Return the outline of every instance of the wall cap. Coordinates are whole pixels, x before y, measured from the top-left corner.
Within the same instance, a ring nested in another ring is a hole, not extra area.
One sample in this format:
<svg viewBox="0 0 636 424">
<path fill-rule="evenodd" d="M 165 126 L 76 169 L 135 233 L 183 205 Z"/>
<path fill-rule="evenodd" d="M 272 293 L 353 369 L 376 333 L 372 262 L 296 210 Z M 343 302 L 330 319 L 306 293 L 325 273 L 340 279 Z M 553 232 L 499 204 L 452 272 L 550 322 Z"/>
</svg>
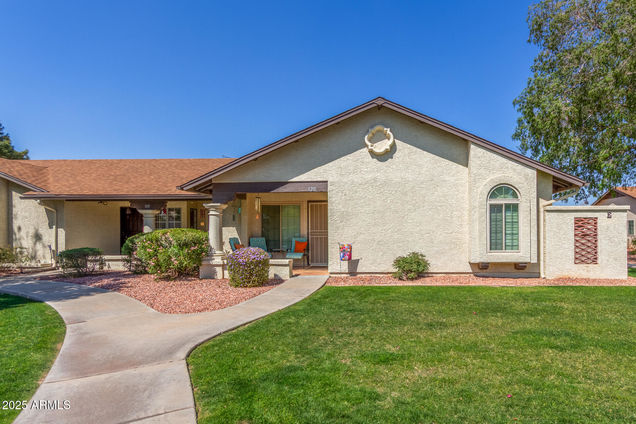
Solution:
<svg viewBox="0 0 636 424">
<path fill-rule="evenodd" d="M 575 212 L 591 212 L 614 211 L 628 211 L 631 207 L 627 205 L 587 205 L 585 206 L 548 206 L 543 209 L 548 212 L 552 211 Z"/>
</svg>

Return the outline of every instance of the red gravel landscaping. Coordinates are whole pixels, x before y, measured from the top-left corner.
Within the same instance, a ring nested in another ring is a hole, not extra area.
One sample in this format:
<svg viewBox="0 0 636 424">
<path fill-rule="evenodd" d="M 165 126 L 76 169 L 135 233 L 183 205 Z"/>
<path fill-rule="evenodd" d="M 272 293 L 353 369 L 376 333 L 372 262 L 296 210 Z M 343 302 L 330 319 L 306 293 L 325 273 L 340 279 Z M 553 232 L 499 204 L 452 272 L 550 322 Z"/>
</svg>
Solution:
<svg viewBox="0 0 636 424">
<path fill-rule="evenodd" d="M 175 314 L 203 312 L 221 309 L 240 303 L 270 290 L 283 281 L 281 280 L 270 280 L 264 287 L 238 288 L 230 286 L 227 279 L 201 279 L 194 277 L 184 278 L 173 280 L 156 280 L 153 275 L 141 274 L 133 274 L 129 272 L 109 272 L 104 274 L 86 277 L 72 278 L 59 276 L 55 277 L 41 277 L 48 280 L 53 279 L 115 291 L 133 298 L 162 313 Z"/>
<path fill-rule="evenodd" d="M 380 286 L 403 285 L 458 286 L 636 286 L 636 278 L 629 277 L 625 280 L 619 279 L 594 279 L 572 278 L 547 279 L 535 278 L 493 278 L 479 277 L 472 275 L 437 275 L 419 278 L 411 281 L 404 281 L 396 279 L 389 275 L 361 275 L 357 276 L 344 276 L 330 277 L 325 285 L 332 286 L 352 286 L 369 285 Z"/>
</svg>

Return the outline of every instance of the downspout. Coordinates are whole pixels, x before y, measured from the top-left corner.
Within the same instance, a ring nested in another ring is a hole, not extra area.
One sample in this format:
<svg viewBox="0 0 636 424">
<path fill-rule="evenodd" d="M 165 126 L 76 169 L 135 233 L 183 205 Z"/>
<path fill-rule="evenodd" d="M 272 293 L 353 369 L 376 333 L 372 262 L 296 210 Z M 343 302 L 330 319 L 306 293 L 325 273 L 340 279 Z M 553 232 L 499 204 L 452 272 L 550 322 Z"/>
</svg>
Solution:
<svg viewBox="0 0 636 424">
<path fill-rule="evenodd" d="M 41 206 L 47 210 L 51 211 L 54 215 L 54 221 L 53 225 L 54 235 L 55 257 L 52 257 L 53 265 L 57 266 L 58 245 L 58 241 L 57 218 L 57 211 L 56 209 L 51 207 L 44 204 L 43 204 L 41 200 L 38 200 L 38 202 Z"/>
<path fill-rule="evenodd" d="M 539 246 L 541 250 L 540 259 L 540 278 L 545 278 L 545 241 L 546 237 L 545 222 L 545 208 L 549 206 L 558 201 L 564 200 L 577 194 L 581 190 L 578 188 L 568 195 L 559 199 L 554 199 L 547 201 L 540 198 L 540 215 L 541 219 L 539 221 L 540 228 L 539 231 L 540 240 L 539 241 Z"/>
</svg>

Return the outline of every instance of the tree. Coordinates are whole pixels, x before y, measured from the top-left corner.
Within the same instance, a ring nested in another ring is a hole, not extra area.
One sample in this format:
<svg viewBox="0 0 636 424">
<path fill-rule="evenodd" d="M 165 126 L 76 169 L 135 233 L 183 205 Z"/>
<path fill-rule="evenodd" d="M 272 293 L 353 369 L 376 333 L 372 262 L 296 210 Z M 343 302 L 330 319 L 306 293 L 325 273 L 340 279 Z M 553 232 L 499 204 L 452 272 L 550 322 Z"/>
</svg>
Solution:
<svg viewBox="0 0 636 424">
<path fill-rule="evenodd" d="M 21 151 L 17 151 L 12 144 L 9 134 L 5 133 L 3 125 L 0 122 L 0 157 L 8 159 L 29 159 L 28 154 L 28 150 Z"/>
<path fill-rule="evenodd" d="M 520 142 L 521 151 L 544 163 L 584 179 L 590 184 L 577 195 L 577 200 L 597 195 L 615 186 L 633 184 L 636 179 L 636 49 L 636 2 L 632 0 L 543 0 L 530 7 L 528 19 L 530 34 L 528 42 L 537 45 L 540 50 L 531 68 L 533 74 L 524 90 L 513 102 L 520 115 L 513 138 Z"/>
</svg>

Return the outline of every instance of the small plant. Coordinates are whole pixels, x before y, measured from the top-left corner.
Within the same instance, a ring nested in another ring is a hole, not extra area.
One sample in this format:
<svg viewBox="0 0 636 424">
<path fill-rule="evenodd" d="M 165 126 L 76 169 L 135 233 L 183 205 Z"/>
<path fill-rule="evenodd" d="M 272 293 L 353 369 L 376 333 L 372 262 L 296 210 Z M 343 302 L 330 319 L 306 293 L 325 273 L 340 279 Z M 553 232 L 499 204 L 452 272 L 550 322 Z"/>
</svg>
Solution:
<svg viewBox="0 0 636 424">
<path fill-rule="evenodd" d="M 237 287 L 250 287 L 261 286 L 268 281 L 269 269 L 269 256 L 263 249 L 252 247 L 246 247 L 230 253 L 227 257 L 227 267 L 229 275 L 230 285 Z"/>
<path fill-rule="evenodd" d="M 429 270 L 430 264 L 423 253 L 412 252 L 405 256 L 399 256 L 394 260 L 393 265 L 396 271 L 393 275 L 393 277 L 403 280 L 412 280 L 425 273 Z"/>
<path fill-rule="evenodd" d="M 139 261 L 139 269 L 143 269 L 162 278 L 175 278 L 180 276 L 197 275 L 202 259 L 208 252 L 208 236 L 206 232 L 194 229 L 177 228 L 160 230 L 144 234 L 131 242 L 135 244 L 131 260 Z"/>
<path fill-rule="evenodd" d="M 26 249 L 19 247 L 11 248 L 13 247 L 8 247 L 4 248 L 0 248 L 0 270 L 5 271 L 16 269 L 27 263 L 29 258 L 26 253 Z"/>
<path fill-rule="evenodd" d="M 61 268 L 64 275 L 81 276 L 89 275 L 103 270 L 105 265 L 105 261 L 101 250 L 97 248 L 84 247 L 82 248 L 70 249 L 63 251 L 59 254 L 59 265 Z"/>
</svg>

